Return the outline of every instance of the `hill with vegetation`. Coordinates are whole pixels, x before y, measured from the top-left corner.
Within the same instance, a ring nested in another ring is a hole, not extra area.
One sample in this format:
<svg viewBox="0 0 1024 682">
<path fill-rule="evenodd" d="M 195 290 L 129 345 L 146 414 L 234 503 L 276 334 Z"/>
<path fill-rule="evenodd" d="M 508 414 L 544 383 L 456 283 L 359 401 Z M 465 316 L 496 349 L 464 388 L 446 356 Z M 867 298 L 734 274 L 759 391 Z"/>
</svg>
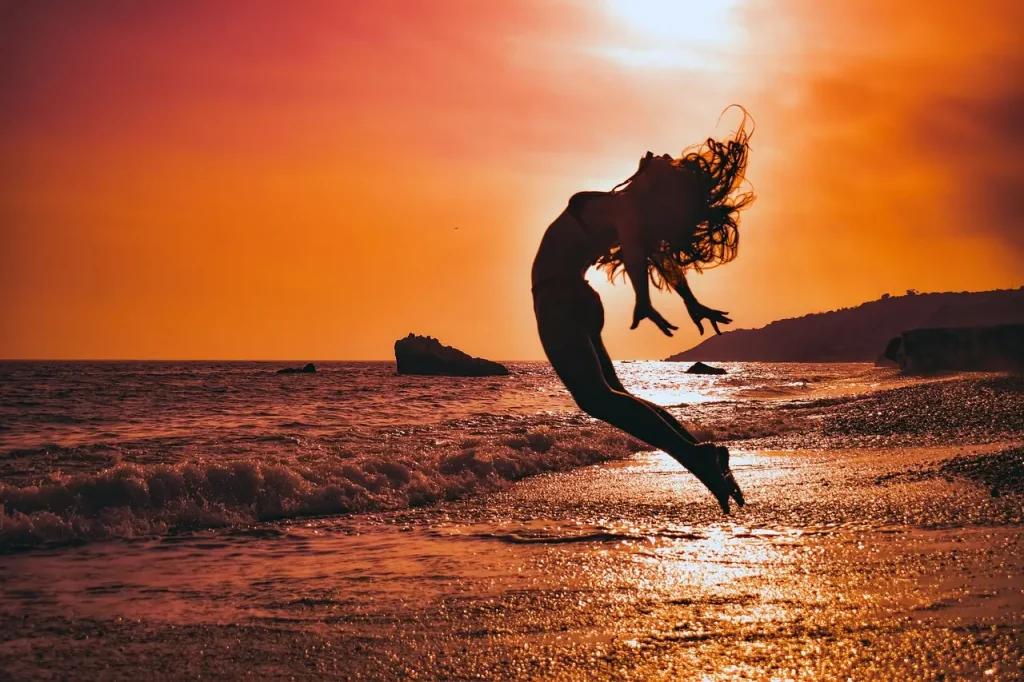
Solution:
<svg viewBox="0 0 1024 682">
<path fill-rule="evenodd" d="M 667 358 L 672 361 L 847 362 L 873 362 L 883 353 L 889 340 L 905 331 L 922 328 L 985 326 L 999 324 L 1024 323 L 1024 286 L 1019 289 L 973 292 L 919 293 L 912 290 L 901 296 L 884 295 L 879 299 L 853 307 L 776 321 L 758 329 L 739 329 L 710 337 L 695 347 Z"/>
</svg>

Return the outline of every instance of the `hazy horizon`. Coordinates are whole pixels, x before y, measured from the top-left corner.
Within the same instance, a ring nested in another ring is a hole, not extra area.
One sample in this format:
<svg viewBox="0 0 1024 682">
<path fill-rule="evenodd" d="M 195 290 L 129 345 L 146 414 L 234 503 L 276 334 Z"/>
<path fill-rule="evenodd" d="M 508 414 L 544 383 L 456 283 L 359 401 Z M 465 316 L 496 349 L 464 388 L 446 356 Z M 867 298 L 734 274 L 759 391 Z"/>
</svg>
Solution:
<svg viewBox="0 0 1024 682">
<path fill-rule="evenodd" d="M 249 363 L 272 363 L 329 362 L 378 363 L 395 362 L 392 342 L 390 357 L 347 358 L 307 357 L 256 358 L 230 357 L 221 358 L 209 357 L 80 357 L 47 358 L 37 357 L 12 357 L 0 358 L 0 362 L 198 362 Z M 781 320 L 798 318 L 804 316 L 834 312 L 840 308 L 811 311 L 769 321 L 756 327 L 732 326 L 723 328 L 723 334 L 733 331 L 757 329 Z M 991 291 L 1012 291 L 1024 288 L 1023 283 L 1021 286 L 1001 289 L 974 291 L 970 290 L 956 291 L 926 291 L 914 290 L 914 295 L 977 293 L 987 293 Z M 487 357 L 486 359 L 502 362 L 536 362 L 547 363 L 547 358 L 517 358 Z M 845 308 L 855 308 L 868 303 L 881 300 L 882 296 L 903 297 L 909 294 L 909 290 L 901 293 L 886 292 L 873 299 L 866 300 Z M 699 337 L 695 343 L 670 354 L 671 355 L 691 350 L 712 336 L 713 332 L 708 330 L 703 337 Z M 668 356 L 660 357 L 623 357 L 616 360 L 635 361 L 664 361 Z M 419 336 L 433 336 L 446 346 L 454 345 L 430 332 L 410 331 Z M 478 355 L 471 350 L 455 347 L 471 355 Z"/>
</svg>

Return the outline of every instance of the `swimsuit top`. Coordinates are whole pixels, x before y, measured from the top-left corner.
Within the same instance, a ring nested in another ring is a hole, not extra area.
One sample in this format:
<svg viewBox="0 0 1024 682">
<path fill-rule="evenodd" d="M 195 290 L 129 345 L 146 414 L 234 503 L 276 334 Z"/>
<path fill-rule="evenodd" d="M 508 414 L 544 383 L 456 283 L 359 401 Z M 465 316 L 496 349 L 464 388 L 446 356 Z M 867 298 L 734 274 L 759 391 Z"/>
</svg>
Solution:
<svg viewBox="0 0 1024 682">
<path fill-rule="evenodd" d="M 546 234 L 534 262 L 532 277 L 535 288 L 541 281 L 558 280 L 584 281 L 583 274 L 597 259 L 599 252 L 594 243 L 595 231 L 582 217 L 582 211 L 587 201 L 606 193 L 597 191 L 585 191 L 573 195 L 570 199 L 565 211 L 575 222 L 580 229 L 573 237 L 571 232 L 561 231 L 557 241 L 548 241 L 552 233 Z"/>
</svg>

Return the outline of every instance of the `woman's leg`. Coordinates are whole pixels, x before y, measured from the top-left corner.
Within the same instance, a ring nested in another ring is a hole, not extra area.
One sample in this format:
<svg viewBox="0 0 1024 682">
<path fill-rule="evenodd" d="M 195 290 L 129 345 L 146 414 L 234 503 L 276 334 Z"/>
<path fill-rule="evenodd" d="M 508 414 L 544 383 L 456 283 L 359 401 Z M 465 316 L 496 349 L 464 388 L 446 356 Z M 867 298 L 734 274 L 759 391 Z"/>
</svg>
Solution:
<svg viewBox="0 0 1024 682">
<path fill-rule="evenodd" d="M 592 416 L 620 429 L 654 447 L 666 452 L 691 472 L 713 493 L 724 512 L 729 512 L 728 499 L 733 488 L 720 469 L 718 454 L 712 446 L 697 446 L 685 438 L 646 402 L 627 393 L 614 390 L 605 380 L 597 353 L 587 333 L 581 329 L 572 332 L 562 323 L 555 340 L 542 328 L 542 342 L 553 367 L 581 409 Z"/>
<path fill-rule="evenodd" d="M 603 376 L 611 388 L 616 391 L 629 394 L 617 376 L 614 366 L 599 334 L 591 336 L 593 346 L 598 357 Z M 647 400 L 634 396 L 637 400 L 641 400 L 653 410 L 683 438 L 695 446 L 698 442 L 678 420 L 663 407 Z"/>
<path fill-rule="evenodd" d="M 603 323 L 603 307 L 597 294 L 582 280 L 561 286 L 548 285 L 539 291 L 534 288 L 534 306 L 540 339 L 553 368 L 582 410 L 669 454 L 698 478 L 713 494 L 724 512 L 729 513 L 729 497 L 735 487 L 727 478 L 727 454 L 724 467 L 720 448 L 709 445 L 695 445 L 646 402 L 610 386 L 604 375 L 602 363 L 594 344 L 593 337 L 599 338 Z M 623 387 L 615 376 L 616 388 Z"/>
<path fill-rule="evenodd" d="M 604 379 L 613 390 L 623 393 L 629 394 L 617 376 L 614 367 L 599 332 L 591 335 L 591 341 L 597 355 Z M 717 462 L 719 469 L 730 486 L 732 496 L 740 506 L 744 506 L 744 497 L 730 469 L 728 448 L 716 447 L 712 451 Z M 637 400 L 641 400 L 660 416 L 682 438 L 693 445 L 697 445 L 697 441 L 674 416 L 664 408 L 654 403 L 636 397 Z M 685 466 L 684 462 L 670 451 L 665 450 Z"/>
</svg>

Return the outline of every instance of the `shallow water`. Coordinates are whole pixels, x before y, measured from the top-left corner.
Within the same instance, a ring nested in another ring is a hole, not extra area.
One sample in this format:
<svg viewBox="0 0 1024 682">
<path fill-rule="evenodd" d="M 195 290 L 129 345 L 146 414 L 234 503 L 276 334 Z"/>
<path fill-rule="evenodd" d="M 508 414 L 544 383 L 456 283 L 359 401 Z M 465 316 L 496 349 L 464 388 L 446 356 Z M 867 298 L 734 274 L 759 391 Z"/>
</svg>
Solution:
<svg viewBox="0 0 1024 682">
<path fill-rule="evenodd" d="M 132 541 L 112 541 L 0 558 L 4 576 L 0 620 L 9 636 L 0 647 L 0 660 L 14 676 L 42 674 L 131 676 L 137 665 L 152 673 L 175 661 L 172 675 L 330 675 L 344 678 L 481 679 L 592 679 L 596 677 L 741 679 L 752 678 L 862 679 L 870 674 L 886 679 L 1017 679 L 1021 671 L 1024 543 L 1021 498 L 993 498 L 976 485 L 935 479 L 895 485 L 877 482 L 895 468 L 940 461 L 948 452 L 941 450 L 748 452 L 737 458 L 736 472 L 749 491 L 750 505 L 731 519 L 723 518 L 690 478 L 664 455 L 643 454 L 627 461 L 534 478 L 500 493 L 428 509 L 264 525 L 259 528 Z M 82 650 L 87 637 L 89 654 L 72 665 L 64 656 Z"/>
</svg>

